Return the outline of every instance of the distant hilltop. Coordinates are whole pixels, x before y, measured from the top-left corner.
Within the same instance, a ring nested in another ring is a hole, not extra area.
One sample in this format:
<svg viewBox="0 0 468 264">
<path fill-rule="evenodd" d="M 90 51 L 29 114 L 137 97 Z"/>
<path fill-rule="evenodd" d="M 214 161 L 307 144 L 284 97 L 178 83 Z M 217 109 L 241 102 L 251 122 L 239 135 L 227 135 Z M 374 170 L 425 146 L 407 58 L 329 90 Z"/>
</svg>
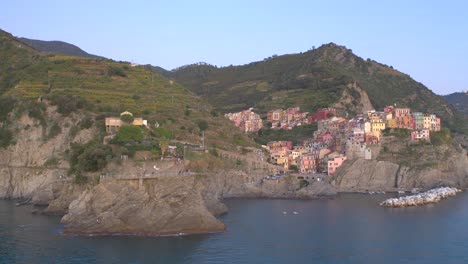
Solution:
<svg viewBox="0 0 468 264">
<path fill-rule="evenodd" d="M 446 100 L 448 102 L 454 106 L 457 110 L 466 114 L 468 114 L 468 90 L 465 90 L 465 91 L 453 93 L 448 95 L 443 96 Z"/>
<path fill-rule="evenodd" d="M 60 54 L 80 57 L 93 58 L 105 58 L 103 57 L 87 53 L 80 48 L 72 44 L 66 42 L 60 41 L 47 41 L 39 40 L 24 38 L 17 38 L 17 40 L 26 44 L 39 51 L 55 53 Z"/>
</svg>

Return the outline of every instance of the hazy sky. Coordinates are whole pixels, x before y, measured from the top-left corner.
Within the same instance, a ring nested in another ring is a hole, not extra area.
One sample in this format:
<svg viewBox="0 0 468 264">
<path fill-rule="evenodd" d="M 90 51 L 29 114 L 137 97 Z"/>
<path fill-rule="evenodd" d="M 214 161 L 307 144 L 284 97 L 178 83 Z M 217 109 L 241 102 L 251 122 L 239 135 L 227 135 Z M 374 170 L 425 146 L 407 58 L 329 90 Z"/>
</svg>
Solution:
<svg viewBox="0 0 468 264">
<path fill-rule="evenodd" d="M 201 61 L 220 66 L 245 64 L 268 57 L 274 54 L 297 53 L 322 44 L 332 42 L 346 46 L 359 56 L 373 59 L 407 73 L 440 95 L 468 89 L 468 1 L 424 1 L 420 0 L 364 1 L 315 1 L 309 0 L 259 1 L 229 0 L 197 1 L 143 1 L 136 0 L 116 1 L 81 0 L 77 1 L 29 0 L 2 1 L 2 15 L 0 19 L 0 27 L 16 36 L 45 40 L 61 40 L 77 45 L 87 52 L 115 59 L 155 65 L 168 69 Z"/>
</svg>

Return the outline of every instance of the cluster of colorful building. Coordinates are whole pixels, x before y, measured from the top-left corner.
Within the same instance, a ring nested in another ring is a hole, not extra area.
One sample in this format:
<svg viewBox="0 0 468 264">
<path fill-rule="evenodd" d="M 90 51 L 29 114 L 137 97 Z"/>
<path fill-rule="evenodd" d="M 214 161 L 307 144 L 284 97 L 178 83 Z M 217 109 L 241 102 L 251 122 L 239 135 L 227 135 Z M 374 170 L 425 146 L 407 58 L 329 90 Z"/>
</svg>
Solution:
<svg viewBox="0 0 468 264">
<path fill-rule="evenodd" d="M 396 128 L 412 130 L 411 135 L 411 141 L 430 141 L 430 131 L 439 131 L 441 127 L 441 120 L 436 115 L 417 112 L 412 112 L 410 108 L 397 108 L 393 106 L 387 106 L 382 112 L 372 111 L 347 119 L 337 116 L 336 110 L 331 108 L 322 109 L 307 118 L 307 122 L 317 122 L 317 129 L 310 140 L 306 140 L 302 145 L 293 146 L 291 141 L 280 141 L 270 142 L 265 147 L 270 153 L 270 162 L 282 166 L 286 169 L 295 168 L 302 173 L 326 172 L 332 174 L 341 166 L 346 159 L 372 159 L 372 146 L 381 142 L 382 131 L 388 128 Z"/>
<path fill-rule="evenodd" d="M 262 128 L 263 126 L 263 121 L 260 116 L 260 115 L 253 112 L 251 107 L 251 109 L 240 111 L 242 112 L 230 113 L 225 114 L 225 117 L 234 122 L 235 126 L 241 128 L 241 130 L 247 133 L 250 132 L 256 132 Z"/>
<path fill-rule="evenodd" d="M 285 110 L 281 109 L 278 109 L 267 112 L 267 122 L 271 123 L 271 129 L 285 129 L 289 130 L 297 126 L 308 123 L 307 116 L 310 113 L 306 112 L 300 112 L 300 107 L 290 108 Z"/>
<path fill-rule="evenodd" d="M 266 121 L 271 124 L 271 129 L 281 129 L 290 130 L 297 126 L 305 124 L 309 124 L 330 118 L 331 117 L 336 116 L 336 109 L 332 108 L 326 108 L 320 109 L 311 115 L 309 112 L 300 112 L 300 107 L 293 107 L 285 110 L 281 109 L 277 109 L 267 112 L 266 117 Z M 257 114 L 250 109 L 239 112 L 224 114 L 227 118 L 234 122 L 235 126 L 239 127 L 243 132 L 256 132 L 263 127 L 263 122 L 259 114 Z"/>
</svg>

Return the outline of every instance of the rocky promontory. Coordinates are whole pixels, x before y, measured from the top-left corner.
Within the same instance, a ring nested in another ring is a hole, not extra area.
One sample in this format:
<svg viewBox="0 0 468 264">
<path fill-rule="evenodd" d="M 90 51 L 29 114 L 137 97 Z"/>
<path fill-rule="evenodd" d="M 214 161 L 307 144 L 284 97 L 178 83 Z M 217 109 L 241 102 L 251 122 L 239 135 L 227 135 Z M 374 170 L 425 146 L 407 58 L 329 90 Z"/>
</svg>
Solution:
<svg viewBox="0 0 468 264">
<path fill-rule="evenodd" d="M 195 177 L 163 177 L 155 179 L 133 180 L 105 180 L 90 190 L 85 191 L 79 198 L 70 204 L 69 213 L 61 219 L 65 226 L 65 233 L 90 235 L 103 234 L 159 235 L 174 234 L 190 234 L 220 232 L 225 230 L 226 226 L 210 212 L 201 193 L 203 187 Z M 210 201 L 211 207 L 217 201 Z"/>
</svg>

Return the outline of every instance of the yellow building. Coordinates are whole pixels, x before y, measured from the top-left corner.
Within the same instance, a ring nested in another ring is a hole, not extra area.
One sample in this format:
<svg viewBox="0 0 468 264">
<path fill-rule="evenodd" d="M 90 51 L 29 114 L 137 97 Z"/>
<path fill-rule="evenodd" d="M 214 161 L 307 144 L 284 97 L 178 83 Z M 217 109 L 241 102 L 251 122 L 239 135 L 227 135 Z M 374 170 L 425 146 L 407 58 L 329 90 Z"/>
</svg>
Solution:
<svg viewBox="0 0 468 264">
<path fill-rule="evenodd" d="M 107 133 L 117 133 L 120 129 L 121 126 L 127 124 L 120 119 L 122 118 L 115 117 L 107 117 L 109 118 L 105 118 L 105 122 L 106 130 Z M 147 120 L 145 120 L 142 118 L 134 118 L 133 122 L 132 120 L 132 125 L 137 126 L 148 126 Z M 127 111 L 120 113 L 120 117 L 124 115 L 128 115 L 133 116 L 133 114 Z"/>
<path fill-rule="evenodd" d="M 390 128 L 395 128 L 399 127 L 397 125 L 396 119 L 387 119 L 387 127 Z"/>
<path fill-rule="evenodd" d="M 383 119 L 379 118 L 374 118 L 376 119 L 371 119 L 371 130 L 372 132 L 381 131 L 385 129 L 386 128 L 386 124 Z"/>
</svg>

